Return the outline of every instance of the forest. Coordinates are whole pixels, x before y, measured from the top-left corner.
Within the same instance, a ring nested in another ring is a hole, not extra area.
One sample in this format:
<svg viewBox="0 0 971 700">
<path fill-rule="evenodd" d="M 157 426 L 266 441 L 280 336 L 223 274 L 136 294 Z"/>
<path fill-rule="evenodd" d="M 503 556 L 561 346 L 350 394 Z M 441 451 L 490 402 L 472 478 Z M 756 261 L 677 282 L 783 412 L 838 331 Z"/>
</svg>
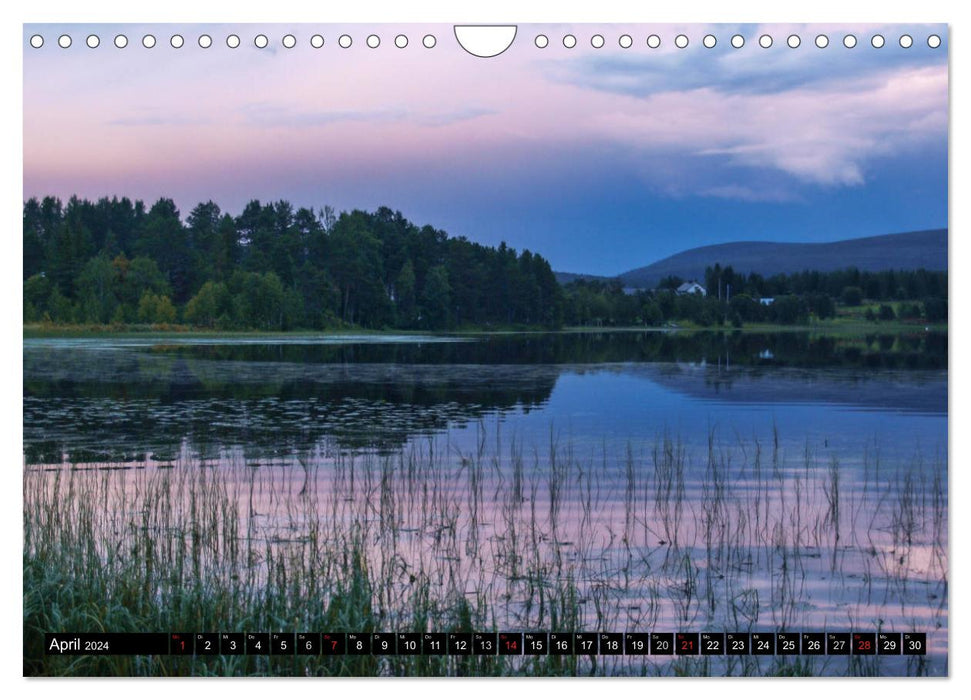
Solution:
<svg viewBox="0 0 971 700">
<path fill-rule="evenodd" d="M 684 321 L 703 327 L 730 325 L 737 327 L 755 323 L 785 325 L 796 325 L 836 318 L 838 306 L 846 312 L 853 310 L 864 321 L 906 321 L 947 322 L 948 272 L 920 270 L 861 271 L 854 268 L 830 272 L 808 271 L 789 275 L 781 274 L 765 277 L 756 273 L 742 274 L 716 263 L 706 269 L 704 279 L 698 281 L 707 289 L 707 295 L 677 294 L 676 290 L 685 280 L 675 277 L 664 278 L 654 290 L 625 289 L 619 280 L 577 279 L 565 286 L 564 323 L 575 326 L 655 326 Z"/>
<path fill-rule="evenodd" d="M 419 227 L 385 206 L 372 213 L 357 210 L 336 215 L 330 206 L 316 211 L 282 201 L 266 204 L 251 200 L 235 218 L 210 201 L 197 205 L 183 221 L 172 199 L 160 199 L 150 207 L 127 198 L 69 199 L 66 205 L 53 196 L 25 201 L 23 213 L 24 277 L 24 321 L 63 324 L 186 324 L 202 328 L 276 330 L 350 327 L 441 330 L 451 328 L 504 326 L 557 327 L 562 323 L 563 295 L 547 260 L 526 250 L 518 252 L 504 244 L 490 248 L 427 226 Z"/>
<path fill-rule="evenodd" d="M 619 281 L 578 279 L 561 287 L 545 257 L 506 246 L 488 247 L 425 225 L 420 227 L 385 206 L 373 212 L 298 208 L 286 201 L 267 203 L 251 200 L 237 217 L 225 212 L 213 201 L 198 204 L 184 219 L 172 199 L 162 198 L 150 207 L 124 197 L 60 200 L 51 196 L 26 200 L 23 210 L 23 323 L 102 326 L 175 325 L 214 330 L 371 329 L 423 330 L 557 328 L 568 326 L 659 326 L 687 322 L 703 327 L 757 323 L 792 325 L 835 317 L 837 305 L 853 308 L 870 301 L 879 305 L 860 311 L 867 321 L 915 320 L 937 322 L 947 320 L 947 273 L 922 270 L 865 272 L 854 269 L 770 276 L 737 273 L 716 263 L 705 271 L 706 296 L 675 293 L 683 279 L 667 278 L 655 290 L 626 290 Z"/>
</svg>

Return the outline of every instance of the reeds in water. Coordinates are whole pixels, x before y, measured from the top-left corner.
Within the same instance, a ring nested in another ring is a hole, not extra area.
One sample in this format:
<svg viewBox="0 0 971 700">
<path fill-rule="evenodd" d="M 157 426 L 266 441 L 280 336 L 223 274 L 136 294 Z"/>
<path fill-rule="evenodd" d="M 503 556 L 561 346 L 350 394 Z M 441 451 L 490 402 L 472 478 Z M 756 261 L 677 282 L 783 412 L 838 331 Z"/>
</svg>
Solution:
<svg viewBox="0 0 971 700">
<path fill-rule="evenodd" d="M 197 459 L 188 448 L 167 468 L 149 464 L 92 464 L 24 471 L 24 673 L 30 675 L 708 675 L 807 675 L 947 673 L 946 652 L 920 660 L 810 658 L 517 657 L 323 656 L 267 657 L 49 657 L 42 654 L 43 633 L 54 631 L 281 631 L 378 632 L 521 631 L 593 632 L 878 629 L 926 631 L 938 650 L 947 639 L 947 509 L 945 465 L 918 457 L 892 471 L 876 468 L 870 457 L 820 455 L 808 447 L 792 460 L 774 435 L 769 470 L 762 465 L 763 447 L 753 440 L 722 445 L 713 431 L 699 452 L 667 434 L 653 444 L 580 459 L 574 446 L 554 439 L 543 449 L 487 440 L 484 428 L 472 451 L 456 450 L 430 438 L 393 455 L 309 453 L 261 457 L 230 450 L 214 461 Z"/>
</svg>

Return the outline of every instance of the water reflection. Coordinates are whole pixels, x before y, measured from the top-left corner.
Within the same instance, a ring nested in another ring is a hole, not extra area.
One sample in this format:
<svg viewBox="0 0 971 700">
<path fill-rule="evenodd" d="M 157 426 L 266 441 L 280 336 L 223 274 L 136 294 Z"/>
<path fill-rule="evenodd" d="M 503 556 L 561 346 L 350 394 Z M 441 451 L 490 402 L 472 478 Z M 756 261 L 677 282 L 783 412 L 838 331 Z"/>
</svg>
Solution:
<svg viewBox="0 0 971 700">
<path fill-rule="evenodd" d="M 218 343 L 208 339 L 143 340 L 140 345 L 130 344 L 152 354 L 225 361 L 313 364 L 497 364 L 589 364 L 627 362 L 704 362 L 729 366 L 780 366 L 814 368 L 853 367 L 864 369 L 947 369 L 947 335 L 917 331 L 899 334 L 870 334 L 855 336 L 830 336 L 801 332 L 778 333 L 618 331 L 481 335 L 434 337 L 395 337 L 392 342 L 383 342 L 383 336 L 369 338 L 349 337 L 346 342 L 335 342 L 335 338 L 289 337 L 262 341 L 225 339 Z M 41 340 L 25 342 L 25 347 L 57 347 Z"/>
<path fill-rule="evenodd" d="M 419 436 L 455 431 L 483 419 L 512 419 L 528 436 L 541 439 L 552 421 L 568 420 L 578 439 L 601 437 L 603 417 L 628 431 L 627 439 L 652 431 L 665 416 L 709 420 L 712 402 L 780 408 L 819 403 L 821 421 L 828 417 L 827 407 L 945 416 L 947 397 L 947 336 L 932 334 L 836 338 L 799 333 L 782 334 L 617 332 L 503 335 L 387 342 L 354 338 L 346 344 L 289 338 L 284 342 L 222 342 L 142 338 L 124 342 L 27 339 L 24 345 L 24 446 L 26 463 L 170 460 L 188 444 L 199 456 L 217 455 L 221 449 L 241 447 L 260 454 L 288 454 L 321 448 L 395 450 Z M 641 406 L 648 397 L 659 413 L 646 417 Z M 586 410 L 600 417 L 586 423 L 579 418 Z"/>
</svg>

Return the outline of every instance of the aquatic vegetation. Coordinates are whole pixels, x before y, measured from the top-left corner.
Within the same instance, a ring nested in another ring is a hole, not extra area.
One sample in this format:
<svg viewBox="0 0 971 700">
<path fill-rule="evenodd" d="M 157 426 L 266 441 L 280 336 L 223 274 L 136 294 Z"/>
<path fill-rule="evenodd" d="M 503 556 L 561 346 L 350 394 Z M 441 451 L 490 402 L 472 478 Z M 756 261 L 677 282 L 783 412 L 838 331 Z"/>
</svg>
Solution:
<svg viewBox="0 0 971 700">
<path fill-rule="evenodd" d="M 886 464 L 875 454 L 837 457 L 810 442 L 799 454 L 755 439 L 726 441 L 710 430 L 706 449 L 693 448 L 672 434 L 660 434 L 649 450 L 634 447 L 594 458 L 551 432 L 548 445 L 525 444 L 482 426 L 472 448 L 429 436 L 393 453 L 310 450 L 255 457 L 236 447 L 205 459 L 185 446 L 165 464 L 142 460 L 29 465 L 24 470 L 24 673 L 31 675 L 898 675 L 947 674 L 947 464 L 936 456 L 917 453 L 907 463 Z M 45 631 L 344 631 L 348 632 L 547 631 L 808 631 L 813 629 L 927 631 L 931 653 L 926 657 L 773 657 L 545 656 L 45 657 L 41 651 Z"/>
</svg>

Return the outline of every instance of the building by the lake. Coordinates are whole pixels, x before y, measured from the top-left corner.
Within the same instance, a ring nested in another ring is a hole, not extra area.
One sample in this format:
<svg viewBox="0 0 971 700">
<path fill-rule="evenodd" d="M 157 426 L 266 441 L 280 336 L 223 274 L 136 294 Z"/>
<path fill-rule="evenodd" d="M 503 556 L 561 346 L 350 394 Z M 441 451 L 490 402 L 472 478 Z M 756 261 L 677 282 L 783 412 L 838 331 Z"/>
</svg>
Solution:
<svg viewBox="0 0 971 700">
<path fill-rule="evenodd" d="M 704 296 L 707 294 L 705 287 L 694 281 L 682 283 L 677 289 L 676 292 L 678 295 L 697 294 Z"/>
</svg>

